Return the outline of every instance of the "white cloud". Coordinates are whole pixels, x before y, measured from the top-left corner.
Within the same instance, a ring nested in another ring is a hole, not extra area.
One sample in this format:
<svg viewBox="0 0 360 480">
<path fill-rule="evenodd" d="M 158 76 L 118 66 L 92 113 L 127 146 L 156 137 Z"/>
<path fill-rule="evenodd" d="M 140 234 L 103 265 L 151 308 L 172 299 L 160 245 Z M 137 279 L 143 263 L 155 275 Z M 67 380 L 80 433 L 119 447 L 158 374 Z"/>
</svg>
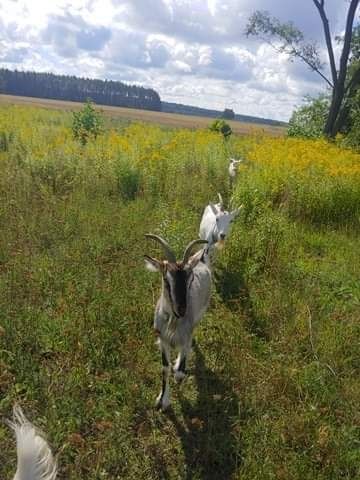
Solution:
<svg viewBox="0 0 360 480">
<path fill-rule="evenodd" d="M 320 20 L 312 1 L 292 2 L 286 0 L 163 0 L 23 0 L 0 0 L 2 15 L 0 22 L 0 65 L 10 68 L 26 69 L 126 81 L 155 88 L 164 100 L 220 109 L 231 107 L 238 113 L 250 114 L 286 120 L 295 105 L 299 103 L 307 92 L 313 94 L 326 87 L 324 82 L 299 61 L 290 62 L 288 57 L 276 53 L 268 46 L 242 35 L 248 17 L 256 9 L 268 10 L 282 21 L 291 20 L 305 32 L 307 38 L 322 42 L 322 30 Z M 344 28 L 346 1 L 327 0 L 326 4 L 333 35 Z"/>
</svg>

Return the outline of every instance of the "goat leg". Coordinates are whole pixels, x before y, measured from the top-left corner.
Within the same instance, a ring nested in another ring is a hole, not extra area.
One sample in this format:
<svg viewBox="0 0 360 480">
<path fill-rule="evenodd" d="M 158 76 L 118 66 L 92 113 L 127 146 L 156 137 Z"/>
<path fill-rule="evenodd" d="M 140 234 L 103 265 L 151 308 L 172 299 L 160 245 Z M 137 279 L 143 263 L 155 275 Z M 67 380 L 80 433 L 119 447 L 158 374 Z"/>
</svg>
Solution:
<svg viewBox="0 0 360 480">
<path fill-rule="evenodd" d="M 175 381 L 180 384 L 185 377 L 186 375 L 186 363 L 188 355 L 191 349 L 192 339 L 190 339 L 190 343 L 185 346 L 181 348 L 178 356 L 174 366 L 174 375 Z"/>
<path fill-rule="evenodd" d="M 162 364 L 162 387 L 161 391 L 156 400 L 155 407 L 164 411 L 169 407 L 170 403 L 170 388 L 169 384 L 170 368 L 170 350 L 168 346 L 160 339 L 159 343 L 160 343 L 161 356 Z"/>
</svg>

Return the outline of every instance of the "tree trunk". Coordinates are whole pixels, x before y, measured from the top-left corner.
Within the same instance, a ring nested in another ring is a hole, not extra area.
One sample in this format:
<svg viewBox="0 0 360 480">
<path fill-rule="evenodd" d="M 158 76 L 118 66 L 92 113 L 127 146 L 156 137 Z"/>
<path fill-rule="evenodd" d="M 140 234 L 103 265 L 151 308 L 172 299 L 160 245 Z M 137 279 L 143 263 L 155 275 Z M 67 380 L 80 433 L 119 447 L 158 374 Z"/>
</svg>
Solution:
<svg viewBox="0 0 360 480">
<path fill-rule="evenodd" d="M 324 6 L 324 0 L 313 0 L 313 1 L 319 12 L 321 20 L 322 20 L 325 38 L 328 53 L 333 86 L 335 86 L 337 82 L 337 72 L 335 62 L 335 58 L 331 38 L 329 23 L 326 14 Z"/>
<path fill-rule="evenodd" d="M 349 117 L 350 113 L 350 107 L 348 103 L 345 103 L 341 109 L 338 116 L 334 126 L 335 132 L 335 137 L 337 133 L 347 133 L 348 131 L 348 127 L 350 123 Z"/>
<path fill-rule="evenodd" d="M 340 110 L 334 125 L 334 137 L 338 133 L 343 131 L 345 127 L 349 124 L 350 106 L 347 100 L 352 98 L 356 93 L 357 89 L 360 88 L 360 65 L 359 68 L 354 72 L 348 85 L 345 92 L 346 98 L 341 109 Z"/>
<path fill-rule="evenodd" d="M 343 101 L 344 95 L 344 87 L 339 85 L 336 87 L 334 87 L 333 92 L 329 113 L 327 119 L 324 129 L 324 133 L 327 137 L 334 138 L 336 134 L 335 130 L 335 126 L 340 110 Z"/>
<path fill-rule="evenodd" d="M 332 99 L 328 116 L 324 130 L 324 134 L 330 138 L 334 138 L 337 132 L 335 127 L 340 110 L 344 99 L 345 91 L 345 84 L 347 69 L 347 65 L 350 52 L 353 24 L 354 18 L 359 1 L 360 0 L 351 0 L 346 22 L 346 27 L 345 31 L 343 48 L 340 59 L 340 64 L 337 82 L 334 86 L 333 90 Z M 322 1 L 321 6 L 325 3 Z"/>
</svg>

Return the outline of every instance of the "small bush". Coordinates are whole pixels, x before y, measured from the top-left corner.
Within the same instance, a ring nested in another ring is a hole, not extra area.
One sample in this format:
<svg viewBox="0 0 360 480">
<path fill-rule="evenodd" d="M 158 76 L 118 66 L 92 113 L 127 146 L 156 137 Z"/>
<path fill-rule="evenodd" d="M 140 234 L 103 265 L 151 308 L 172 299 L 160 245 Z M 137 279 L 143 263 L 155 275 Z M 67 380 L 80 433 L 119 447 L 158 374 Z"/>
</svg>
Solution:
<svg viewBox="0 0 360 480">
<path fill-rule="evenodd" d="M 350 112 L 351 127 L 348 133 L 343 142 L 345 146 L 349 146 L 358 150 L 360 150 L 360 89 L 351 101 Z"/>
<path fill-rule="evenodd" d="M 209 127 L 211 131 L 219 133 L 223 134 L 224 140 L 228 138 L 232 134 L 232 130 L 229 124 L 222 119 L 217 119 Z"/>
<path fill-rule="evenodd" d="M 119 193 L 124 200 L 134 200 L 139 192 L 141 184 L 141 176 L 140 171 L 128 162 L 122 161 L 117 164 L 115 173 L 117 181 L 117 189 Z"/>
<path fill-rule="evenodd" d="M 80 141 L 84 146 L 90 138 L 95 138 L 102 133 L 102 127 L 103 121 L 99 112 L 96 111 L 91 101 L 88 100 L 85 104 L 82 110 L 78 112 L 73 112 L 73 118 L 72 129 L 74 138 Z"/>
<path fill-rule="evenodd" d="M 316 98 L 306 97 L 306 104 L 296 109 L 293 113 L 289 121 L 288 136 L 295 136 L 309 138 L 321 138 L 329 109 L 329 100 L 327 96 L 322 95 Z"/>
<path fill-rule="evenodd" d="M 51 158 L 44 158 L 42 159 L 36 158 L 29 160 L 29 166 L 32 179 L 38 184 L 49 188 L 52 193 L 62 195 L 67 194 L 73 190 L 78 185 L 79 179 L 79 174 L 78 167 L 73 156 L 70 160 L 62 152 L 54 152 Z"/>
</svg>

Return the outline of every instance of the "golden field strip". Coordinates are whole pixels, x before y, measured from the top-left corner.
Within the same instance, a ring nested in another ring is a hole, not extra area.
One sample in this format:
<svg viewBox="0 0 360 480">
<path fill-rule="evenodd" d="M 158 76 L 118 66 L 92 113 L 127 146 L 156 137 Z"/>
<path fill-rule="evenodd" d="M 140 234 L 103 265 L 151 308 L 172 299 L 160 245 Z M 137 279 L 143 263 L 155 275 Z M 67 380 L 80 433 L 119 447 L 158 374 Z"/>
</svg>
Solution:
<svg viewBox="0 0 360 480">
<path fill-rule="evenodd" d="M 106 116 L 116 117 L 134 121 L 134 120 L 147 122 L 151 122 L 172 127 L 195 128 L 205 128 L 215 119 L 208 117 L 202 117 L 144 110 L 102 105 L 97 106 Z M 0 95 L 0 104 L 15 104 L 63 110 L 77 110 L 82 108 L 83 104 L 79 102 L 65 101 L 28 97 L 5 95 Z M 234 133 L 242 135 L 247 135 L 253 133 L 264 133 L 273 136 L 283 136 L 285 132 L 285 128 L 262 124 L 257 124 L 234 121 L 228 121 Z"/>
</svg>

